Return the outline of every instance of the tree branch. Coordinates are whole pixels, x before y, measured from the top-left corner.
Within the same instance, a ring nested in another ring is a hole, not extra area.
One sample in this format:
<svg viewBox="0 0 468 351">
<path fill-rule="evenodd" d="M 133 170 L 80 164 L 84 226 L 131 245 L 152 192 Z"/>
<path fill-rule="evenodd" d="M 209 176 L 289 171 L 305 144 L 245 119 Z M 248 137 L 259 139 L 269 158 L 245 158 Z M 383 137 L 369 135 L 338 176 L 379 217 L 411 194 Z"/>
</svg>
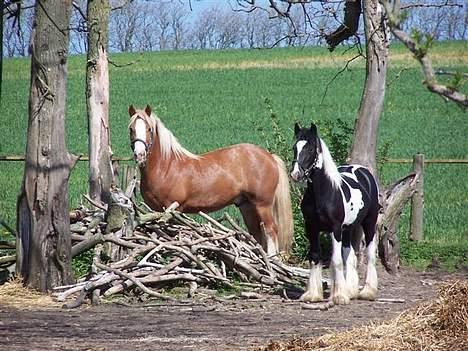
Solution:
<svg viewBox="0 0 468 351">
<path fill-rule="evenodd" d="M 361 12 L 361 0 L 347 0 L 345 5 L 344 14 L 344 19 L 343 24 L 338 27 L 335 31 L 325 36 L 326 41 L 329 46 L 329 50 L 333 51 L 338 45 L 352 36 L 355 35 L 359 27 L 359 20 Z"/>
<path fill-rule="evenodd" d="M 428 90 L 456 103 L 464 108 L 468 107 L 468 97 L 454 88 L 439 83 L 436 78 L 432 63 L 428 55 L 428 51 L 427 47 L 422 47 L 407 33 L 400 28 L 400 4 L 399 0 L 393 1 L 393 7 L 388 0 L 380 0 L 386 11 L 391 32 L 413 53 L 415 58 L 421 65 L 425 79 L 424 82 Z"/>
</svg>

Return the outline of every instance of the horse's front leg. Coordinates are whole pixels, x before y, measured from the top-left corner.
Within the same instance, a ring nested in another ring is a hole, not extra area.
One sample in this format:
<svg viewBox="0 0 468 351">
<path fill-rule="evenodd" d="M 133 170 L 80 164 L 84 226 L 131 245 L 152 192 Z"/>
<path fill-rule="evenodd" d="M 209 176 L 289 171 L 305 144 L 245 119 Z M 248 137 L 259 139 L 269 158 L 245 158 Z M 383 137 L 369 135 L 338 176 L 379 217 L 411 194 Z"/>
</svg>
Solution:
<svg viewBox="0 0 468 351">
<path fill-rule="evenodd" d="M 320 250 L 319 229 L 317 226 L 317 221 L 306 220 L 305 221 L 305 228 L 308 235 L 310 246 L 308 255 L 310 266 L 309 280 L 308 280 L 306 292 L 299 299 L 306 302 L 315 302 L 323 300 L 322 271 L 322 266 L 320 260 Z"/>
<path fill-rule="evenodd" d="M 360 234 L 360 228 L 356 228 L 348 226 L 344 226 L 342 230 L 342 258 L 344 263 L 345 273 L 345 279 L 346 283 L 347 293 L 350 299 L 354 299 L 358 297 L 359 289 L 359 279 L 357 269 L 357 258 L 351 240 L 352 235 L 354 232 L 359 230 Z"/>
<path fill-rule="evenodd" d="M 376 216 L 368 220 L 363 223 L 363 228 L 365 236 L 366 247 L 367 255 L 367 267 L 365 284 L 363 288 L 359 293 L 359 298 L 366 300 L 375 300 L 377 296 L 378 290 L 378 282 L 376 266 L 376 251 L 375 234 L 375 230 Z"/>
<path fill-rule="evenodd" d="M 331 294 L 331 298 L 334 304 L 349 304 L 350 300 L 344 274 L 344 268 L 342 256 L 342 231 L 341 226 L 335 229 L 332 235 L 332 249 L 331 272 L 332 287 Z"/>
</svg>

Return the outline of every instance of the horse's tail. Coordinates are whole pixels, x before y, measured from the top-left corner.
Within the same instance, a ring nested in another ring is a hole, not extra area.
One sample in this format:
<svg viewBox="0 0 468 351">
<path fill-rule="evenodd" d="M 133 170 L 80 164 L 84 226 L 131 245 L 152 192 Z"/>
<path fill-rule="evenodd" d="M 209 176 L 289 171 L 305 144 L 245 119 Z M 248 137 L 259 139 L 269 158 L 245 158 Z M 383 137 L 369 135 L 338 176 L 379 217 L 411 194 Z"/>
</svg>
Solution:
<svg viewBox="0 0 468 351">
<path fill-rule="evenodd" d="M 279 175 L 278 184 L 276 188 L 273 209 L 273 216 L 278 229 L 278 250 L 288 256 L 289 256 L 292 244 L 293 236 L 293 217 L 290 192 L 288 175 L 285 164 L 279 156 L 273 155 L 278 167 Z"/>
</svg>

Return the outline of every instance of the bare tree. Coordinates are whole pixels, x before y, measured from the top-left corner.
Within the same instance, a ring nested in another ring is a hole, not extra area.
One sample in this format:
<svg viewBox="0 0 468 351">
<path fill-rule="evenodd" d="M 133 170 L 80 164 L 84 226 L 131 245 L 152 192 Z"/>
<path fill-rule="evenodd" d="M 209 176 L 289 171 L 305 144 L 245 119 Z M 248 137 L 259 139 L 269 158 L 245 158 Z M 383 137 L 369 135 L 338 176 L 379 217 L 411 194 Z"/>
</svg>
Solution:
<svg viewBox="0 0 468 351">
<path fill-rule="evenodd" d="M 357 118 L 355 123 L 354 134 L 349 159 L 350 162 L 361 164 L 369 167 L 375 176 L 377 173 L 376 154 L 377 150 L 377 133 L 385 96 L 385 86 L 389 57 L 388 47 L 389 43 L 388 29 L 384 17 L 384 12 L 378 0 L 369 0 L 364 2 L 364 6 L 363 10 L 364 14 L 366 44 L 366 78 L 360 106 Z"/>
<path fill-rule="evenodd" d="M 216 26 L 215 43 L 214 47 L 217 49 L 224 49 L 236 47 L 240 42 L 240 33 L 239 29 L 240 25 L 240 21 L 239 16 L 233 16 L 230 10 L 224 10 L 219 13 L 216 19 L 217 23 Z"/>
<path fill-rule="evenodd" d="M 157 8 L 157 15 L 155 19 L 157 26 L 159 30 L 159 50 L 164 50 L 169 49 L 169 33 L 171 24 L 170 13 L 170 4 L 166 2 L 160 2 Z"/>
<path fill-rule="evenodd" d="M 201 49 L 205 49 L 212 48 L 212 44 L 214 40 L 214 35 L 216 31 L 217 21 L 218 8 L 213 7 L 201 13 L 198 18 L 193 25 L 192 30 L 192 35 L 197 44 L 197 48 Z"/>
<path fill-rule="evenodd" d="M 19 56 L 28 56 L 28 48 L 30 44 L 34 11 L 34 0 L 28 0 L 26 1 L 5 1 L 2 7 L 6 19 L 3 28 L 3 47 L 8 57 Z"/>
<path fill-rule="evenodd" d="M 157 16 L 158 14 L 156 6 L 154 3 L 147 2 L 145 3 L 138 3 L 133 6 L 139 6 L 139 10 L 142 14 L 141 22 L 135 35 L 137 45 L 140 51 L 154 51 L 158 50 L 160 33 L 157 24 Z"/>
<path fill-rule="evenodd" d="M 121 52 L 131 52 L 135 50 L 137 46 L 135 42 L 136 34 L 137 36 L 138 27 L 141 23 L 141 19 L 142 15 L 137 4 L 129 3 L 125 3 L 123 6 L 116 9 L 112 12 L 109 25 L 111 35 L 109 39 L 109 44 L 111 49 Z"/>
<path fill-rule="evenodd" d="M 108 25 L 110 10 L 109 0 L 88 0 L 87 14 L 88 16 L 88 28 L 87 81 L 87 96 L 88 130 L 89 140 L 88 144 L 89 156 L 89 195 L 94 201 L 107 203 L 110 198 L 110 188 L 113 181 L 113 174 L 111 162 L 112 153 L 110 147 L 109 110 L 109 84 L 108 61 L 107 49 L 108 45 Z"/>
<path fill-rule="evenodd" d="M 65 141 L 65 106 L 67 67 L 69 36 L 69 23 L 72 5 L 72 0 L 37 0 L 35 21 L 31 51 L 31 83 L 25 167 L 23 181 L 17 204 L 17 272 L 21 274 L 26 285 L 45 291 L 57 285 L 67 285 L 73 280 L 71 270 L 71 238 L 69 225 L 68 178 L 77 158 L 67 151 Z"/>
<path fill-rule="evenodd" d="M 172 34 L 172 47 L 175 51 L 184 47 L 184 40 L 186 40 L 186 33 L 188 32 L 187 25 L 187 18 L 188 12 L 186 8 L 183 4 L 176 2 L 172 2 L 170 9 L 170 23 Z"/>
<path fill-rule="evenodd" d="M 85 16 L 86 8 L 86 0 L 79 1 L 73 1 L 74 9 L 72 13 L 71 22 L 70 45 L 70 52 L 74 54 L 83 54 L 88 52 L 87 38 L 88 24 L 86 14 Z"/>
</svg>

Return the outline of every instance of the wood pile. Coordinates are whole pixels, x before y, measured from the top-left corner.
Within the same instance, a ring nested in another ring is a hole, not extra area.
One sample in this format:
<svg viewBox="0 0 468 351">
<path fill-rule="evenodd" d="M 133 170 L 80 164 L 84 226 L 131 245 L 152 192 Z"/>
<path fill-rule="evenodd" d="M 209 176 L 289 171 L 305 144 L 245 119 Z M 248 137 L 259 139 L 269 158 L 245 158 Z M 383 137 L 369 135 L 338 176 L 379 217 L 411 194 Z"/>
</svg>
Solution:
<svg viewBox="0 0 468 351">
<path fill-rule="evenodd" d="M 226 213 L 218 221 L 201 211 L 197 220 L 175 210 L 179 204 L 175 203 L 164 212 L 154 212 L 146 208 L 137 210 L 137 216 L 133 212 L 133 205 L 126 195 L 118 191 L 113 193 L 113 200 L 108 208 L 81 209 L 74 212 L 71 228 L 74 245 L 72 251 L 74 256 L 94 246 L 94 256 L 90 274 L 85 278 L 72 285 L 55 288 L 54 295 L 60 302 L 78 294 L 78 298 L 66 306 L 71 308 L 79 306 L 88 296 L 97 302 L 99 298 L 130 291 L 170 300 L 162 291 L 169 286 L 184 283 L 189 286 L 188 295 L 192 295 L 199 286 L 221 286 L 230 287 L 240 284 L 251 289 L 262 288 L 273 289 L 303 285 L 308 276 L 308 270 L 289 266 L 282 262 L 281 257 L 268 257 L 263 249 L 250 234 L 243 229 Z"/>
</svg>

